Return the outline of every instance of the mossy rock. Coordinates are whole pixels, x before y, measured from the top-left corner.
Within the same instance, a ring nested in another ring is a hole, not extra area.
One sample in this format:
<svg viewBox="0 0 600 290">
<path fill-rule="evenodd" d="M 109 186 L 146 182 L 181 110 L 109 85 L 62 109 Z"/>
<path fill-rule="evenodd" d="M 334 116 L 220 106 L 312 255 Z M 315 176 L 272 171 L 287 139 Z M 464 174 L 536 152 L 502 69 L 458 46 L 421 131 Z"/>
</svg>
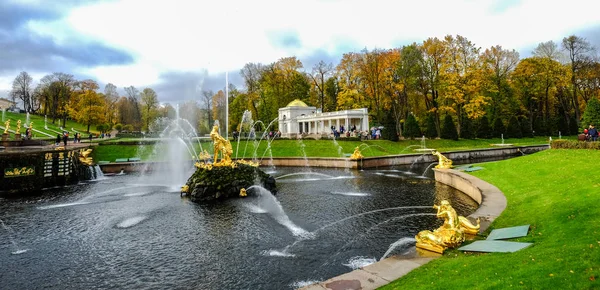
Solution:
<svg viewBox="0 0 600 290">
<path fill-rule="evenodd" d="M 259 184 L 274 194 L 277 192 L 276 188 L 275 179 L 271 176 L 265 173 L 259 168 L 243 164 L 238 164 L 237 168 L 225 167 L 214 167 L 210 170 L 200 168 L 190 177 L 186 183 L 188 187 L 188 194 L 191 200 L 195 202 L 209 202 L 219 200 L 224 200 L 229 198 L 238 197 L 241 189 L 245 189 L 258 183 Z"/>
</svg>

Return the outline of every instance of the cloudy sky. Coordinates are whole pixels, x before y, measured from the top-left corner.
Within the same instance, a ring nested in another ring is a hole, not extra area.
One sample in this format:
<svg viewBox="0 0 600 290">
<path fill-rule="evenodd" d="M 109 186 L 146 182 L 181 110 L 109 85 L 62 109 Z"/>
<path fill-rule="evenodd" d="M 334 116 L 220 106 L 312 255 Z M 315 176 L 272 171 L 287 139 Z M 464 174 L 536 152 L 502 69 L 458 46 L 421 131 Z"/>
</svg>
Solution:
<svg viewBox="0 0 600 290">
<path fill-rule="evenodd" d="M 527 57 L 539 42 L 553 40 L 558 43 L 565 36 L 572 34 L 585 37 L 596 47 L 600 47 L 600 19 L 595 1 L 573 0 L 569 1 L 519 0 L 432 0 L 428 1 L 376 0 L 305 0 L 301 1 L 239 0 L 208 1 L 204 0 L 110 0 L 104 1 L 82 0 L 0 0 L 0 97 L 6 97 L 15 76 L 21 71 L 29 72 L 36 82 L 46 74 L 53 72 L 71 73 L 78 79 L 93 78 L 103 86 L 110 82 L 121 88 L 132 85 L 142 89 L 148 86 L 156 90 L 161 102 L 174 102 L 198 98 L 202 89 L 218 90 L 225 86 L 225 72 L 229 73 L 229 80 L 239 87 L 243 86 L 238 71 L 248 62 L 271 63 L 282 57 L 297 56 L 303 63 L 307 71 L 320 60 L 337 64 L 343 52 L 377 48 L 390 48 L 421 41 L 429 37 L 461 34 L 483 49 L 496 44 L 519 51 L 522 57 Z"/>
</svg>

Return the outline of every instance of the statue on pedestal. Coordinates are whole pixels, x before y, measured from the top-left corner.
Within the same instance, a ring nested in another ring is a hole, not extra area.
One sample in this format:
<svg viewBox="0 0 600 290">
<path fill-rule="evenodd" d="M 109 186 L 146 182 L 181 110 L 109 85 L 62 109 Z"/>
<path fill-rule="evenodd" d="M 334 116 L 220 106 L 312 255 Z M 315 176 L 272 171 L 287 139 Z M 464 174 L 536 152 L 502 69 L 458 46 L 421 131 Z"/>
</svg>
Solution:
<svg viewBox="0 0 600 290">
<path fill-rule="evenodd" d="M 211 139 L 213 140 L 214 146 L 214 157 L 213 166 L 231 166 L 232 162 L 231 160 L 232 148 L 230 141 L 222 137 L 218 132 L 218 124 L 215 124 L 210 134 Z M 216 161 L 218 160 L 219 151 L 222 153 L 222 157 L 220 161 Z"/>
<path fill-rule="evenodd" d="M 6 122 L 5 120 L 5 127 L 4 134 L 8 134 L 9 132 L 10 124 L 10 120 L 9 118 Z"/>
<path fill-rule="evenodd" d="M 16 135 L 20 134 L 21 124 L 21 120 L 18 120 L 17 123 L 17 127 L 15 132 L 15 136 Z"/>
<path fill-rule="evenodd" d="M 359 149 L 359 146 L 357 146 L 354 151 L 352 155 L 350 157 L 351 160 L 358 160 L 363 158 L 364 157 L 361 153 Z"/>
</svg>

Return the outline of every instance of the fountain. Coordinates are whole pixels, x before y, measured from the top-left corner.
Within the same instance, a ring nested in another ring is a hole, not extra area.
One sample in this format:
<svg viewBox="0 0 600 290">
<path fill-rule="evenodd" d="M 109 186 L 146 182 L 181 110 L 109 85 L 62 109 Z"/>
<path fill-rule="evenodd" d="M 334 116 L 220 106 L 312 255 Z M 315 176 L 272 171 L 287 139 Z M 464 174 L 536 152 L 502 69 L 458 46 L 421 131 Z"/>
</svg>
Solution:
<svg viewBox="0 0 600 290">
<path fill-rule="evenodd" d="M 501 134 L 501 143 L 499 144 L 489 144 L 492 146 L 501 146 L 499 147 L 506 146 L 513 146 L 513 144 L 505 144 L 504 137 L 503 139 L 503 134 Z"/>
<path fill-rule="evenodd" d="M 47 126 L 47 115 L 45 115 L 44 118 L 44 128 L 47 130 L 49 130 Z"/>
<path fill-rule="evenodd" d="M 231 158 L 233 151 L 229 140 L 222 137 L 218 132 L 219 127 L 216 121 L 210 134 L 210 136 L 213 142 L 214 156 L 212 163 L 207 163 L 195 162 L 196 170 L 181 189 L 182 194 L 189 196 L 192 201 L 199 202 L 204 202 L 225 199 L 239 196 L 242 189 L 246 189 L 254 185 L 257 180 L 261 185 L 272 193 L 276 193 L 275 179 L 258 168 L 258 163 L 243 160 L 233 161 Z"/>
<path fill-rule="evenodd" d="M 421 143 L 420 148 L 416 149 L 415 150 L 415 151 L 420 152 L 431 152 L 435 151 L 435 149 L 427 148 L 425 144 L 425 138 L 424 134 L 421 139 Z"/>
<path fill-rule="evenodd" d="M 2 122 L 6 121 L 5 120 L 5 116 L 6 108 L 2 108 Z"/>
<path fill-rule="evenodd" d="M 418 233 L 415 237 L 417 243 L 415 247 L 439 253 L 443 253 L 448 248 L 454 248 L 460 245 L 465 239 L 465 234 L 469 234 L 473 235 L 477 233 L 480 227 L 480 222 L 478 218 L 477 225 L 473 225 L 469 220 L 462 216 L 458 216 L 456 212 L 447 200 L 442 200 L 439 206 L 434 205 L 433 208 L 437 209 L 437 217 L 444 219 L 444 224 L 434 231 L 425 230 Z"/>
<path fill-rule="evenodd" d="M 433 151 L 432 154 L 438 157 L 438 161 L 439 161 L 435 168 L 442 169 L 449 169 L 453 168 L 452 161 L 437 151 Z"/>
</svg>

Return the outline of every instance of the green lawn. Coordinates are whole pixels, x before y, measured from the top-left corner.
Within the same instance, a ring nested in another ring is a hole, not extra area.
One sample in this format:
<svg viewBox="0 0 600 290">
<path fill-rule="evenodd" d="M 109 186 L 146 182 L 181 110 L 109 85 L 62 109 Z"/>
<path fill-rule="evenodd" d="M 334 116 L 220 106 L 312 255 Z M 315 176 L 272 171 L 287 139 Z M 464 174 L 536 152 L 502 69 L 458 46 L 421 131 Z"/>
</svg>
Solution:
<svg viewBox="0 0 600 290">
<path fill-rule="evenodd" d="M 44 139 L 56 137 L 57 133 L 62 132 L 58 125 L 59 121 L 56 119 L 56 124 L 52 124 L 52 120 L 49 116 L 46 125 L 49 129 L 45 129 L 45 125 L 44 116 L 30 114 L 30 122 L 33 122 L 33 126 L 34 130 L 33 135 L 35 140 L 39 138 Z M 21 120 L 21 134 L 24 135 L 25 131 L 26 114 L 8 112 L 4 112 L 4 120 L 0 125 L 0 126 L 4 127 L 4 122 L 9 119 L 11 120 L 10 125 L 10 130 L 16 130 L 17 120 Z M 87 130 L 87 125 L 78 123 L 68 119 L 66 125 L 62 127 L 71 133 L 70 137 L 74 135 L 75 131 L 82 133 L 82 139 L 85 139 Z M 98 133 L 95 129 L 95 125 L 89 128 L 94 133 Z M 41 131 L 47 134 L 35 132 L 35 130 Z M 11 139 L 13 135 L 11 132 Z"/>
<path fill-rule="evenodd" d="M 484 169 L 471 174 L 497 186 L 507 196 L 508 207 L 489 229 L 506 227 L 531 224 L 529 235 L 512 241 L 534 243 L 529 248 L 513 253 L 466 254 L 456 250 L 447 251 L 443 256 L 411 272 L 381 289 L 505 289 L 515 287 L 529 289 L 600 289 L 600 221 L 598 205 L 600 198 L 600 150 L 548 150 L 519 158 L 480 164 Z"/>
<path fill-rule="evenodd" d="M 401 154 L 411 154 L 418 153 L 413 150 L 421 147 L 421 140 L 405 140 L 397 142 L 382 140 L 348 141 L 339 140 L 336 145 L 333 140 L 289 140 L 281 139 L 272 141 L 271 148 L 272 157 L 343 157 L 347 154 L 351 154 L 356 146 L 360 146 L 363 156 L 368 157 Z M 138 157 L 144 160 L 160 160 L 164 154 L 152 155 L 155 145 L 109 145 L 123 140 L 110 140 L 102 142 L 107 145 L 98 146 L 94 160 L 106 160 L 115 161 L 110 158 L 115 156 L 122 157 Z M 425 147 L 436 149 L 440 151 L 467 150 L 475 148 L 492 148 L 491 144 L 501 143 L 501 139 L 488 139 L 462 140 L 456 141 L 439 139 L 441 140 L 426 140 Z M 232 142 L 233 152 L 233 157 L 237 157 L 249 159 L 253 157 L 255 152 L 255 142 L 240 141 L 239 146 L 237 142 Z M 504 143 L 518 145 L 548 144 L 548 137 L 535 137 L 537 138 L 506 139 Z M 267 148 L 267 142 L 263 140 L 256 151 L 256 155 L 258 159 L 270 157 Z M 212 153 L 212 142 L 202 142 L 202 149 Z M 194 141 L 196 152 L 200 152 L 200 146 Z M 156 152 L 162 152 L 164 148 L 158 148 Z M 134 141 L 137 139 L 128 139 L 125 141 Z M 140 152 L 136 153 L 138 148 Z M 567 137 L 572 139 L 575 137 Z"/>
</svg>

